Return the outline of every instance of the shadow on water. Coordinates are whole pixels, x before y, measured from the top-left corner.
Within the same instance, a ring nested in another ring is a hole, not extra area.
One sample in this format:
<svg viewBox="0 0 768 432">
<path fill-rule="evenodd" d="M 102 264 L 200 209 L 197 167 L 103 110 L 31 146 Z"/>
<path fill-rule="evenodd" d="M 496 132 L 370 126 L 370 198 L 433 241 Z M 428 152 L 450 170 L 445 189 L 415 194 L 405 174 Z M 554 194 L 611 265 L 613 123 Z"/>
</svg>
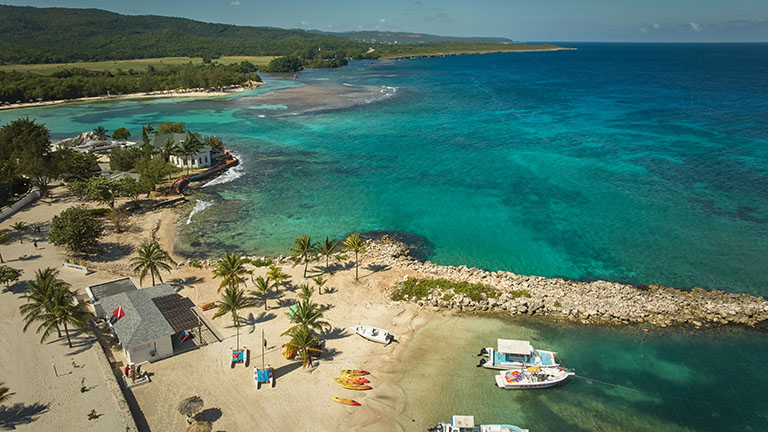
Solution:
<svg viewBox="0 0 768 432">
<path fill-rule="evenodd" d="M 28 405 L 21 403 L 17 403 L 10 406 L 0 406 L 0 428 L 10 430 L 16 429 L 17 426 L 26 425 L 32 423 L 38 419 L 40 415 L 48 411 L 50 407 L 50 404 L 35 403 Z"/>
</svg>

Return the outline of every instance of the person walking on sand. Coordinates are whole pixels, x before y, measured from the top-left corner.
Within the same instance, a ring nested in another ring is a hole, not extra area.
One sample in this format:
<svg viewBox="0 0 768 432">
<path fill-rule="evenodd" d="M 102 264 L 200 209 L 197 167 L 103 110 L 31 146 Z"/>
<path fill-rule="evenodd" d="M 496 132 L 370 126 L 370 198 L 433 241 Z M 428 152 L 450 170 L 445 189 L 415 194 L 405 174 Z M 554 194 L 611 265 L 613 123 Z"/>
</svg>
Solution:
<svg viewBox="0 0 768 432">
<path fill-rule="evenodd" d="M 37 249 L 38 249 L 38 245 L 36 240 L 34 241 L 33 242 L 34 248 Z"/>
</svg>

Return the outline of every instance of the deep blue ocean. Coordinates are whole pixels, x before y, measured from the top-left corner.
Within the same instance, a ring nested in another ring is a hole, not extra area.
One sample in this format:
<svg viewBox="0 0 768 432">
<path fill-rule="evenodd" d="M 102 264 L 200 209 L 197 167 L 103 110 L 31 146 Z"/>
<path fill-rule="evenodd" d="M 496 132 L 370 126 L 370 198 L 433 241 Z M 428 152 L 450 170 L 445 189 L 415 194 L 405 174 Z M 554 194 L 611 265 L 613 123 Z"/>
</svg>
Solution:
<svg viewBox="0 0 768 432">
<path fill-rule="evenodd" d="M 768 292 L 768 44 L 564 44 L 576 50 L 383 61 L 355 61 L 343 69 L 303 71 L 296 82 L 288 76 L 265 75 L 266 87 L 217 99 L 103 102 L 0 112 L 1 123 L 26 115 L 45 123 L 58 138 L 103 126 L 111 130 L 126 126 L 137 137 L 141 124 L 169 120 L 186 122 L 190 130 L 221 136 L 244 163 L 238 170 L 210 184 L 193 187 L 194 215 L 182 226 L 178 248 L 188 253 L 216 255 L 232 249 L 254 255 L 286 254 L 293 238 L 303 233 L 340 238 L 352 232 L 393 231 L 410 242 L 419 256 L 437 263 L 507 270 L 523 274 L 713 288 L 765 296 Z M 546 393 L 511 394 L 493 390 L 491 376 L 481 377 L 469 358 L 450 363 L 468 379 L 441 383 L 438 389 L 459 396 L 430 408 L 411 407 L 406 414 L 424 422 L 436 421 L 465 408 L 480 412 L 483 421 L 512 421 L 536 430 L 768 430 L 767 351 L 764 333 L 738 330 L 687 333 L 668 330 L 646 336 L 638 329 L 598 329 L 527 322 L 466 318 L 455 325 L 471 340 L 521 336 L 560 352 L 565 362 L 583 374 L 615 386 L 578 381 Z M 414 352 L 416 375 L 433 369 L 428 352 Z M 455 341 L 452 351 L 468 355 L 480 348 Z M 479 390 L 471 383 L 487 378 Z"/>
</svg>

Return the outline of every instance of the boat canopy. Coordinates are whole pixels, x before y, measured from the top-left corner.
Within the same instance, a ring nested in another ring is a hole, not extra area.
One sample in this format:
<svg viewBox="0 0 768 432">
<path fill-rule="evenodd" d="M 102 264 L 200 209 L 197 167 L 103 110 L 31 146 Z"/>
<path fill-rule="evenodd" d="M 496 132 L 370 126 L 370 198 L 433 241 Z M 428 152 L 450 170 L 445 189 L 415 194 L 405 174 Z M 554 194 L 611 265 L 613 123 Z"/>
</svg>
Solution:
<svg viewBox="0 0 768 432">
<path fill-rule="evenodd" d="M 497 339 L 498 347 L 497 351 L 501 353 L 511 354 L 518 355 L 530 355 L 533 349 L 529 341 L 512 340 L 504 339 Z"/>
<path fill-rule="evenodd" d="M 473 416 L 452 415 L 452 426 L 462 428 L 475 428 L 474 418 Z"/>
</svg>

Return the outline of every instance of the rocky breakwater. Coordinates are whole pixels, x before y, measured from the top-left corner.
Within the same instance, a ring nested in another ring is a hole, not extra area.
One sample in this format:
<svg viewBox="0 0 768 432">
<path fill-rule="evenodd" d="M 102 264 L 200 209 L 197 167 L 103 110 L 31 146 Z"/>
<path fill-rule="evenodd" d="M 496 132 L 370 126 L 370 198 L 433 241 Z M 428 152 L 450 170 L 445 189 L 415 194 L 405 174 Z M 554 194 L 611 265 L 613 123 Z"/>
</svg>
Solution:
<svg viewBox="0 0 768 432">
<path fill-rule="evenodd" d="M 404 271 L 411 282 L 398 282 L 392 288 L 393 298 L 417 303 L 422 307 L 460 311 L 482 311 L 546 316 L 585 323 L 623 324 L 646 323 L 664 327 L 670 325 L 689 325 L 697 328 L 729 324 L 768 328 L 768 301 L 763 297 L 697 288 L 690 290 L 676 289 L 660 285 L 637 286 L 605 281 L 584 282 L 555 278 L 518 275 L 510 272 L 498 271 L 491 272 L 464 266 L 442 266 L 429 262 L 420 262 L 411 258 L 407 246 L 384 235 L 381 239 L 369 241 L 361 262 Z M 425 281 L 419 286 L 416 281 Z"/>
</svg>

